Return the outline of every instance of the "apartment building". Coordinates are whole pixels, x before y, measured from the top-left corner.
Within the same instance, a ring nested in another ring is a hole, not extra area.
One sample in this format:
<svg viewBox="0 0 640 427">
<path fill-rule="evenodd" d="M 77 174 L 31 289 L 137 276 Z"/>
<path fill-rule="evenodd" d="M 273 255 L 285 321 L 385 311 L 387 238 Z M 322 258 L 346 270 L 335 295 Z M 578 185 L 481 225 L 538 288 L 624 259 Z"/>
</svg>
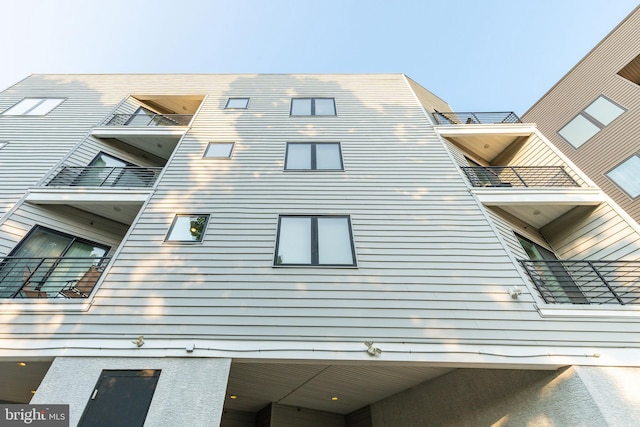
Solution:
<svg viewBox="0 0 640 427">
<path fill-rule="evenodd" d="M 373 75 L 33 75 L 0 93 L 0 402 L 68 406 L 71 426 L 327 426 L 634 425 L 640 416 L 640 227 L 533 124 L 510 113 L 457 113 L 442 100 L 403 74 Z"/>
<path fill-rule="evenodd" d="M 640 5 L 614 29 L 534 105 L 523 116 L 525 121 L 537 123 L 540 130 L 604 191 L 640 223 L 640 142 L 637 136 L 640 131 Z"/>
</svg>

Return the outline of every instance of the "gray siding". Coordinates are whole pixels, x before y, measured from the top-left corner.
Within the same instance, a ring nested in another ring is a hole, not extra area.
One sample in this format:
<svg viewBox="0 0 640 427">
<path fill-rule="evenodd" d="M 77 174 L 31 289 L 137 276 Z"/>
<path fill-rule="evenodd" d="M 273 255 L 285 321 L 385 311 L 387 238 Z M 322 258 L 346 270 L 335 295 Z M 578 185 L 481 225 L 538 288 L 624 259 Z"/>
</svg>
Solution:
<svg viewBox="0 0 640 427">
<path fill-rule="evenodd" d="M 307 343 L 354 343 L 361 347 L 364 339 L 395 344 L 446 345 L 477 353 L 478 346 L 619 346 L 640 330 L 640 324 L 633 319 L 620 321 L 541 319 L 528 293 L 513 301 L 507 290 L 526 284 L 505 241 L 513 248 L 513 241 L 506 238 L 507 225 L 491 219 L 469 190 L 445 144 L 435 132 L 402 75 L 138 76 L 36 76 L 10 89 L 17 99 L 40 81 L 55 81 L 57 95 L 77 85 L 93 88 L 95 97 L 78 96 L 78 108 L 92 111 L 77 133 L 67 133 L 54 158 L 35 151 L 34 156 L 47 164 L 30 181 L 36 180 L 80 141 L 84 141 L 69 159 L 82 164 L 107 143 L 85 135 L 130 94 L 201 94 L 207 96 L 185 137 L 181 140 L 151 198 L 121 246 L 87 312 L 57 313 L 54 332 L 49 327 L 52 314 L 34 311 L 30 315 L 4 311 L 0 300 L 1 337 L 19 348 L 35 341 L 54 342 L 53 349 L 73 341 L 78 355 L 98 351 L 117 352 L 130 342 L 122 337 L 144 335 L 150 351 L 156 342 L 175 342 L 176 349 L 184 351 L 184 339 L 197 341 L 199 348 L 248 346 L 258 348 L 288 341 L 291 351 L 313 358 Z M 351 216 L 358 268 L 273 267 L 278 215 L 282 214 L 338 214 Z M 8 251 L 32 224 L 48 220 L 68 229 L 79 223 L 78 232 L 114 242 L 128 231 L 104 224 L 92 229 L 87 216 L 71 212 L 52 214 L 24 204 L 2 225 L 3 250 Z M 283 172 L 285 143 L 297 141 L 336 141 L 342 144 L 344 172 Z M 176 213 L 206 213 L 212 216 L 202 244 L 177 245 L 163 242 Z M 290 97 L 336 97 L 337 117 L 289 117 Z M 202 159 L 209 141 L 233 141 L 236 145 L 231 159 Z M 248 110 L 223 110 L 228 96 L 251 97 Z M 628 253 L 635 253 L 638 242 L 630 233 Z M 18 193 L 25 185 L 20 177 L 12 187 Z M 49 130 L 41 129 L 40 143 Z M 565 243 L 568 254 L 575 243 Z M 76 121 L 71 113 L 65 122 Z"/>
</svg>

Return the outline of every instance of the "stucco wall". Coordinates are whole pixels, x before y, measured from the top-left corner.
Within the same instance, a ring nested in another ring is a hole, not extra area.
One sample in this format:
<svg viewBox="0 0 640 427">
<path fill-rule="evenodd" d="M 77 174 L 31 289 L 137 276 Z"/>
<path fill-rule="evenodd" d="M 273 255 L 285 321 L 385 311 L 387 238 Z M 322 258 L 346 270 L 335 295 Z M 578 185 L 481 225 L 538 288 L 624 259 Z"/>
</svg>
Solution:
<svg viewBox="0 0 640 427">
<path fill-rule="evenodd" d="M 76 426 L 82 414 L 102 371 L 106 369 L 128 370 L 147 369 L 161 369 L 161 374 L 146 418 L 145 427 L 167 427 L 218 426 L 221 418 L 231 359 L 195 358 L 89 358 L 60 357 L 54 361 L 33 398 L 30 404 L 70 404 L 70 426 Z"/>
</svg>

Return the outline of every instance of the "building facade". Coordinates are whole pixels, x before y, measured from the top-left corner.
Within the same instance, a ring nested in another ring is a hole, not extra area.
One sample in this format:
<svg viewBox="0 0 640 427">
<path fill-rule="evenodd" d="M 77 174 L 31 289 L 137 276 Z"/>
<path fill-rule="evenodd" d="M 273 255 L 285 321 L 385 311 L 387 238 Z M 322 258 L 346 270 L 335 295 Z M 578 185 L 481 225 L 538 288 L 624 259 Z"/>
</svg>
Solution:
<svg viewBox="0 0 640 427">
<path fill-rule="evenodd" d="M 522 116 L 525 121 L 537 123 L 541 131 L 603 190 L 640 223 L 640 142 L 637 137 L 640 127 L 640 7 L 638 7 L 613 30 L 534 105 Z"/>
<path fill-rule="evenodd" d="M 324 426 L 633 425 L 640 417 L 640 227 L 534 125 L 511 113 L 460 113 L 403 74 L 375 75 L 32 75 L 0 94 L 0 331 L 0 400 L 5 403 L 69 404 L 70 425 L 220 426 Z"/>
</svg>

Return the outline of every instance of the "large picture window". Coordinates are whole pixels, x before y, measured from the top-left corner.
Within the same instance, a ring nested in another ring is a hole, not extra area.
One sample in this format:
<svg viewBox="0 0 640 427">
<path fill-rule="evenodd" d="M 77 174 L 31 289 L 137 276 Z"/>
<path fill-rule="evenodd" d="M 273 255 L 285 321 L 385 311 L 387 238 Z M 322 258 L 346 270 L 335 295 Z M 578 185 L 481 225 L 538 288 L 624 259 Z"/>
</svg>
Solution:
<svg viewBox="0 0 640 427">
<path fill-rule="evenodd" d="M 275 259 L 273 264 L 278 265 L 347 266 L 355 266 L 355 253 L 349 216 L 280 216 L 279 220 Z"/>
<path fill-rule="evenodd" d="M 2 115 L 18 115 L 41 116 L 47 114 L 64 101 L 64 98 L 26 98 L 21 101 L 2 113 Z"/>
<path fill-rule="evenodd" d="M 333 98 L 291 98 L 291 105 L 290 116 L 336 116 L 335 99 Z"/>
<path fill-rule="evenodd" d="M 339 143 L 288 143 L 286 153 L 285 170 L 342 170 L 343 166 L 341 152 Z"/>
<path fill-rule="evenodd" d="M 600 96 L 561 129 L 557 132 L 574 147 L 578 148 L 594 136 L 602 129 L 612 122 L 626 110 L 613 102 L 604 96 Z"/>
<path fill-rule="evenodd" d="M 628 159 L 606 174 L 609 178 L 613 181 L 631 197 L 634 198 L 640 196 L 640 156 L 636 154 Z"/>
</svg>

